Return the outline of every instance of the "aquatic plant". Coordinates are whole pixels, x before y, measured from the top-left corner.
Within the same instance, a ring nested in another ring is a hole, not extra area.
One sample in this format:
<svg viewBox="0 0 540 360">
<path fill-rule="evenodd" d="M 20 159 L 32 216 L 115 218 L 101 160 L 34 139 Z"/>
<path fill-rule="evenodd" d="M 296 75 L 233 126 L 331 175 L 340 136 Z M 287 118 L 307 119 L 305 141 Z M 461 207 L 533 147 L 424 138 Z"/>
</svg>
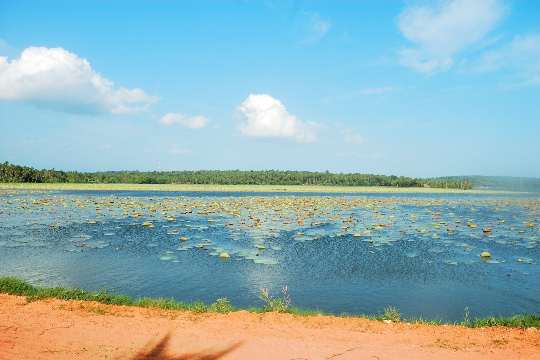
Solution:
<svg viewBox="0 0 540 360">
<path fill-rule="evenodd" d="M 508 268 L 515 269 L 517 275 L 533 282 L 538 260 L 535 250 L 538 246 L 540 200 L 528 197 L 495 198 L 491 197 L 351 196 L 325 194 L 314 196 L 279 195 L 216 196 L 207 194 L 179 196 L 164 194 L 111 195 L 55 192 L 1 191 L 0 208 L 7 230 L 0 237 L 0 251 L 10 256 L 11 248 L 32 247 L 81 253 L 90 256 L 102 254 L 110 258 L 111 253 L 139 252 L 146 251 L 156 262 L 151 266 L 163 266 L 175 273 L 188 266 L 191 260 L 209 256 L 214 266 L 232 274 L 240 263 L 258 272 L 282 270 L 295 272 L 310 262 L 321 264 L 317 272 L 335 273 L 342 263 L 347 272 L 355 271 L 364 276 L 389 276 L 383 264 L 392 268 L 401 261 L 415 282 L 423 265 L 433 264 L 438 271 L 428 273 L 433 278 L 455 272 L 462 281 L 469 267 L 480 266 L 493 274 L 499 269 Z M 87 294 L 76 290 L 55 289 L 55 297 L 85 299 Z M 494 284 L 502 287 L 518 280 L 509 277 Z M 294 258 L 295 266 L 291 266 L 290 251 L 298 251 L 300 258 Z M 320 295 L 321 302 L 334 295 L 323 291 Z M 42 257 L 40 249 L 31 253 L 39 262 Z M 17 271 L 15 261 L 5 271 Z M 491 256 L 479 256 L 484 249 L 491 251 Z M 175 293 L 181 294 L 184 285 L 179 283 Z M 491 236 L 484 233 L 486 226 L 493 230 Z M 522 309 L 509 302 L 507 309 Z M 365 261 L 357 262 L 357 255 L 365 256 Z M 155 229 L 145 229 L 144 224 L 155 225 Z M 188 304 L 173 307 L 188 310 Z M 489 282 L 481 282 L 480 287 L 491 286 Z M 486 304 L 494 314 L 500 311 Z M 34 298 L 50 296 L 42 292 Z M 110 296 L 105 292 L 100 295 L 106 299 Z M 374 272 L 369 264 L 378 265 Z M 111 286 L 109 278 L 102 283 Z M 477 228 L 465 225 L 474 222 Z M 515 293 L 523 291 L 524 287 L 519 287 Z M 524 308 L 534 311 L 534 305 Z M 169 221 L 172 215 L 175 219 L 174 224 Z M 460 314 L 454 320 L 462 321 Z M 57 274 L 48 279 L 55 281 Z M 311 282 L 305 286 L 317 286 Z"/>
</svg>

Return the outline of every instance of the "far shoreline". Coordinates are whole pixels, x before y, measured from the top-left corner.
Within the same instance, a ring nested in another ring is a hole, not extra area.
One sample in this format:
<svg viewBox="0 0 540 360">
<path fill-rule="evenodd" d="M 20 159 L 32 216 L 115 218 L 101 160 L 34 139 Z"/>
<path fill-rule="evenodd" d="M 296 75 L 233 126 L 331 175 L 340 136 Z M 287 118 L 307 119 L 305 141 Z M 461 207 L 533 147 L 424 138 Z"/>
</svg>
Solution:
<svg viewBox="0 0 540 360">
<path fill-rule="evenodd" d="M 468 194 L 491 195 L 520 194 L 526 194 L 529 192 L 521 192 L 501 190 L 487 190 L 471 189 L 467 190 L 444 188 L 420 187 L 396 187 L 374 186 L 332 186 L 310 185 L 229 185 L 207 184 L 137 184 L 115 183 L 0 183 L 0 190 L 47 190 L 92 191 L 152 191 L 175 192 L 221 192 L 286 193 L 348 193 L 352 194 L 359 193 L 393 193 L 398 194 L 403 193 L 438 194 Z"/>
</svg>

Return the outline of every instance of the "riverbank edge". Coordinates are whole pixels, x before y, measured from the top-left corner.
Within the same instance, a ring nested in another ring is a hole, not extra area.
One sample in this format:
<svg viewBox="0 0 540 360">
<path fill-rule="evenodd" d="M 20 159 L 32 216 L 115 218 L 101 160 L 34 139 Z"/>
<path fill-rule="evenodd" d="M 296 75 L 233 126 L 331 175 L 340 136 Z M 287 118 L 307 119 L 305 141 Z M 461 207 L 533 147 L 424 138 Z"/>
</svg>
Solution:
<svg viewBox="0 0 540 360">
<path fill-rule="evenodd" d="M 516 194 L 526 194 L 523 192 L 518 192 L 498 190 L 480 190 L 474 189 L 468 190 L 439 188 L 401 187 L 366 186 L 329 186 L 307 185 L 220 185 L 198 184 L 139 184 L 93 183 L 0 183 L 0 190 L 34 190 L 53 191 L 57 190 L 82 191 L 152 191 L 175 192 L 221 192 L 286 193 L 348 193 L 352 194 L 359 193 L 393 193 L 397 194 L 404 193 L 447 194 L 478 194 L 493 195 Z"/>
<path fill-rule="evenodd" d="M 391 307 L 386 307 L 382 313 L 373 315 L 359 314 L 346 314 L 336 315 L 319 311 L 287 306 L 283 307 L 279 298 L 272 299 L 273 303 L 266 302 L 265 307 L 255 308 L 237 308 L 232 306 L 226 298 L 221 298 L 210 304 L 198 301 L 188 303 L 169 298 L 134 298 L 124 295 L 116 294 L 103 290 L 95 292 L 77 288 L 51 287 L 38 287 L 16 277 L 5 276 L 0 278 L 0 293 L 26 297 L 27 302 L 50 299 L 85 301 L 93 301 L 101 304 L 153 308 L 164 310 L 189 311 L 196 313 L 227 313 L 237 311 L 246 311 L 254 313 L 277 312 L 286 313 L 298 316 L 322 316 L 356 318 L 362 318 L 377 321 L 410 323 L 414 324 L 447 325 L 461 326 L 473 328 L 497 326 L 515 328 L 535 328 L 540 329 L 540 314 L 520 314 L 504 317 L 491 317 L 470 319 L 466 308 L 463 321 L 454 323 L 418 318 L 402 319 L 398 309 Z"/>
</svg>

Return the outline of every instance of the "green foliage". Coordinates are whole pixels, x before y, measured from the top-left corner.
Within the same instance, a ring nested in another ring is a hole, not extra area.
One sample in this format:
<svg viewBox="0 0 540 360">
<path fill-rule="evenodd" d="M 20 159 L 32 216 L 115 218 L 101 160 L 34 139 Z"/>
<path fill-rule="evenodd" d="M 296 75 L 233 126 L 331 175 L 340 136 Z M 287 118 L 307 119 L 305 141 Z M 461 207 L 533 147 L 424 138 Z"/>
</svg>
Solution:
<svg viewBox="0 0 540 360">
<path fill-rule="evenodd" d="M 540 315 L 528 314 L 521 314 L 507 317 L 496 317 L 478 318 L 468 323 L 463 325 L 475 328 L 478 327 L 488 327 L 499 326 L 521 328 L 540 328 Z"/>
<path fill-rule="evenodd" d="M 468 326 L 469 326 L 471 321 L 470 316 L 470 311 L 468 307 L 465 307 L 464 312 L 464 316 L 463 325 Z"/>
<path fill-rule="evenodd" d="M 273 312 L 288 312 L 291 304 L 291 300 L 289 295 L 287 286 L 282 288 L 281 294 L 282 292 L 281 297 L 275 297 L 271 296 L 268 289 L 266 288 L 261 289 L 260 291 L 259 298 L 264 302 L 263 309 L 264 311 Z"/>
<path fill-rule="evenodd" d="M 295 307 L 291 307 L 289 306 L 286 312 L 292 314 L 300 316 L 318 316 L 325 315 L 325 313 L 324 312 L 320 310 L 316 310 L 306 309 Z"/>
<path fill-rule="evenodd" d="M 501 190 L 510 191 L 533 192 L 540 192 L 540 178 L 534 178 L 519 177 L 503 176 L 451 176 L 449 177 L 442 177 L 429 180 L 430 185 L 434 187 L 445 188 L 447 183 L 449 188 L 453 186 L 452 184 L 460 183 L 468 186 L 465 189 L 472 187 L 482 190 Z"/>
<path fill-rule="evenodd" d="M 142 298 L 135 301 L 134 305 L 147 308 L 158 308 L 166 310 L 187 310 L 188 306 L 189 305 L 179 302 L 172 298 Z"/>
<path fill-rule="evenodd" d="M 28 296 L 32 296 L 37 292 L 37 288 L 22 280 L 14 277 L 0 277 L 0 293 L 5 293 L 13 295 Z"/>
<path fill-rule="evenodd" d="M 91 292 L 86 290 L 74 288 L 75 289 L 68 289 L 60 287 L 48 288 L 37 288 L 20 279 L 12 277 L 0 277 L 0 293 L 5 293 L 15 295 L 26 296 L 30 302 L 31 301 L 49 298 L 56 298 L 66 300 L 86 300 L 99 302 L 105 304 L 128 305 L 132 305 L 133 303 L 131 299 L 124 295 L 116 295 L 105 291 Z"/>
<path fill-rule="evenodd" d="M 198 313 L 203 313 L 208 311 L 209 310 L 208 306 L 204 303 L 200 301 L 196 301 L 188 306 L 188 310 Z"/>
<path fill-rule="evenodd" d="M 382 320 L 389 320 L 395 322 L 400 322 L 401 320 L 401 315 L 399 311 L 396 307 L 390 306 L 384 308 L 383 314 L 382 316 Z"/>
<path fill-rule="evenodd" d="M 104 291 L 92 292 L 81 289 L 69 289 L 60 287 L 50 288 L 35 287 L 20 279 L 13 277 L 0 277 L 0 293 L 22 296 L 26 296 L 29 301 L 50 298 L 55 298 L 65 300 L 78 300 L 93 301 L 104 304 L 127 305 L 168 310 L 186 310 L 201 313 L 209 311 L 223 313 L 235 311 L 227 298 L 220 298 L 209 306 L 199 301 L 191 303 L 184 303 L 171 298 L 147 298 L 133 299 L 124 295 L 117 295 Z M 273 298 L 267 289 L 261 289 L 260 297 L 264 304 L 263 308 L 249 308 L 248 311 L 258 313 L 272 311 L 304 316 L 321 315 L 321 312 L 290 307 L 291 301 L 287 287 L 283 287 L 280 298 Z M 506 317 L 491 317 L 465 321 L 461 325 L 472 327 L 483 327 L 500 326 L 522 328 L 527 328 L 531 327 L 540 329 L 540 314 L 523 314 Z M 402 321 L 400 311 L 394 307 L 387 307 L 381 316 L 352 315 L 365 318 L 381 320 L 390 320 L 396 322 Z M 405 319 L 404 321 L 437 325 L 444 322 L 436 320 L 412 319 Z M 342 316 L 352 316 L 346 314 Z M 464 319 L 468 319 L 468 314 Z"/>
<path fill-rule="evenodd" d="M 166 171 L 141 172 L 137 171 L 116 171 L 87 173 L 77 172 L 67 172 L 55 170 L 38 170 L 30 167 L 14 165 L 6 162 L 0 164 L 0 182 L 7 183 L 96 183 L 155 184 L 197 184 L 220 185 L 309 185 L 332 186 L 377 186 L 400 187 L 437 187 L 457 189 L 470 189 L 471 185 L 467 179 L 452 180 L 423 179 L 404 177 L 354 173 L 342 173 L 268 170 L 254 171 L 228 170 Z"/>
<path fill-rule="evenodd" d="M 224 297 L 222 298 L 218 298 L 214 303 L 209 306 L 209 311 L 213 312 L 222 313 L 228 313 L 234 310 L 228 298 Z"/>
</svg>

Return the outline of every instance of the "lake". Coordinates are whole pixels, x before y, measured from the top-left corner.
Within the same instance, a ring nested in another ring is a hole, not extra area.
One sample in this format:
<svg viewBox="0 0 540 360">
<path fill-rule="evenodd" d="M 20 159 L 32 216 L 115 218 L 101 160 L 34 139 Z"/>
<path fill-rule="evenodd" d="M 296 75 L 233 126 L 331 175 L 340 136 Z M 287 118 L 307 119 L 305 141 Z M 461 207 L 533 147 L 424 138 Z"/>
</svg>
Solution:
<svg viewBox="0 0 540 360">
<path fill-rule="evenodd" d="M 237 307 L 262 306 L 258 297 L 261 287 L 278 296 L 282 286 L 287 286 L 294 306 L 339 314 L 377 314 L 387 306 L 396 306 L 405 317 L 461 321 L 467 307 L 472 317 L 524 313 L 538 313 L 540 306 L 540 196 L 536 195 L 374 193 L 370 194 L 169 192 L 130 191 L 12 191 L 0 191 L 0 274 L 20 277 L 36 285 L 78 287 L 90 290 L 104 289 L 133 296 L 172 297 L 184 301 L 202 300 L 208 303 L 225 296 Z M 480 257 L 481 252 L 489 252 L 490 256 Z"/>
</svg>

